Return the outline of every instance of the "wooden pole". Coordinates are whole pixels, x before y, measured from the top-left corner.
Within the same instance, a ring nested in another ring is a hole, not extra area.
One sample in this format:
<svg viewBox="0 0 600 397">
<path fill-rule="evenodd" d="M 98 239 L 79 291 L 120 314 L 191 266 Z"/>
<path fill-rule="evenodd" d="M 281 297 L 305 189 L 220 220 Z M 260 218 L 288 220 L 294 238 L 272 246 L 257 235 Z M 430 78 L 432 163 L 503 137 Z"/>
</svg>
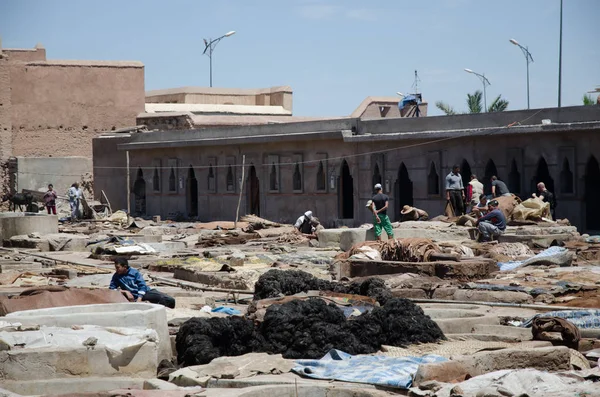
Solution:
<svg viewBox="0 0 600 397">
<path fill-rule="evenodd" d="M 236 216 L 234 224 L 234 229 L 237 229 L 237 224 L 239 217 L 239 213 L 242 197 L 245 178 L 245 155 L 243 155 L 242 174 L 240 186 L 240 190 L 239 195 L 237 208 L 236 212 Z"/>
<path fill-rule="evenodd" d="M 126 151 L 126 158 L 127 186 L 127 190 L 126 194 L 127 200 L 127 223 L 129 226 L 130 222 L 130 214 L 131 212 L 130 203 L 130 160 L 129 151 Z"/>
</svg>

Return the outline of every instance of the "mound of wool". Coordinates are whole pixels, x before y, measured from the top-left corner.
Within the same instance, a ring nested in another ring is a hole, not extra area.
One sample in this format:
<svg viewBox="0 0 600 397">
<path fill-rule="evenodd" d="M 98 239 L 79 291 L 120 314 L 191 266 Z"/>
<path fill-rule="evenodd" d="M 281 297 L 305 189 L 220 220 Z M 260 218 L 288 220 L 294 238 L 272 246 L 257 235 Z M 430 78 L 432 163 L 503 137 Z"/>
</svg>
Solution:
<svg viewBox="0 0 600 397">
<path fill-rule="evenodd" d="M 331 349 L 340 349 L 350 354 L 363 354 L 376 352 L 379 347 L 361 343 L 353 333 L 342 311 L 332 303 L 327 304 L 322 299 L 310 299 L 306 300 L 297 300 L 281 305 L 273 305 L 268 308 L 263 322 L 260 326 L 260 332 L 265 341 L 264 350 L 270 353 L 280 353 L 286 358 L 296 359 L 303 358 L 320 358 Z"/>
<path fill-rule="evenodd" d="M 192 318 L 181 325 L 176 337 L 176 347 L 178 358 L 178 363 L 183 366 L 206 364 L 219 356 L 237 356 L 256 351 L 262 344 L 262 337 L 256 334 L 256 330 L 252 321 L 236 316 L 222 318 Z"/>
<path fill-rule="evenodd" d="M 349 284 L 344 284 L 338 283 L 334 285 L 334 291 L 336 292 L 361 295 L 370 297 L 376 300 L 380 305 L 384 305 L 390 298 L 391 300 L 393 296 L 390 290 L 385 284 L 383 280 L 378 278 L 370 278 L 361 282 L 353 282 Z"/>
<path fill-rule="evenodd" d="M 254 299 L 257 300 L 269 298 L 274 298 L 283 295 L 287 296 L 311 290 L 329 290 L 332 283 L 328 281 L 319 279 L 306 272 L 297 270 L 282 270 L 272 269 L 261 275 L 255 285 Z"/>
<path fill-rule="evenodd" d="M 287 296 L 311 290 L 319 290 L 350 294 L 357 294 L 372 297 L 382 304 L 392 297 L 391 291 L 385 285 L 382 279 L 374 278 L 368 279 L 361 282 L 355 282 L 348 284 L 337 283 L 319 279 L 306 272 L 295 270 L 284 270 L 272 269 L 261 275 L 255 285 L 254 299 L 257 300 L 282 296 Z"/>
<path fill-rule="evenodd" d="M 207 319 L 193 318 L 182 325 L 177 335 L 176 344 L 179 365 L 186 366 L 204 364 L 219 356 L 235 356 L 253 352 L 264 352 L 283 355 L 283 357 L 293 359 L 319 359 L 331 349 L 338 349 L 354 355 L 374 353 L 383 345 L 404 346 L 414 343 L 428 343 L 444 339 L 444 335 L 435 322 L 423 313 L 422 309 L 407 299 L 397 298 L 388 299 L 384 305 L 353 319 L 346 319 L 341 309 L 318 298 L 311 298 L 306 300 L 295 300 L 279 305 L 272 305 L 266 310 L 264 321 L 256 327 L 253 322 L 240 317 L 214 318 Z"/>
</svg>

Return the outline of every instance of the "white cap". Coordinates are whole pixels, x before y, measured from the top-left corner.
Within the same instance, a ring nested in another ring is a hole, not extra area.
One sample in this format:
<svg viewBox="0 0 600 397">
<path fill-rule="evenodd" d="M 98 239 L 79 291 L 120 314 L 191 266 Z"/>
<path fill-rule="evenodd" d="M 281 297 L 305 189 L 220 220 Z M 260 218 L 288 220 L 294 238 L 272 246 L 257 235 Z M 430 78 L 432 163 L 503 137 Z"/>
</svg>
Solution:
<svg viewBox="0 0 600 397">
<path fill-rule="evenodd" d="M 308 219 L 312 218 L 312 211 L 306 211 L 304 215 L 308 218 L 310 218 Z"/>
<path fill-rule="evenodd" d="M 374 187 L 374 189 L 379 190 L 377 189 L 382 189 L 382 185 L 379 183 L 377 183 Z"/>
</svg>

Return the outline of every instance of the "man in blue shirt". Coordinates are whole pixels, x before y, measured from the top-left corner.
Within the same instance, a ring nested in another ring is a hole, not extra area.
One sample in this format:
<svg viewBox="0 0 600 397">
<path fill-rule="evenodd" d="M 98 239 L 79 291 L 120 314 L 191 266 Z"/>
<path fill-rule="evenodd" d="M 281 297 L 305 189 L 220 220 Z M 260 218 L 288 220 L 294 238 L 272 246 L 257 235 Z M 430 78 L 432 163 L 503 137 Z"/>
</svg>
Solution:
<svg viewBox="0 0 600 397">
<path fill-rule="evenodd" d="M 175 299 L 155 289 L 149 289 L 146 284 L 141 273 L 137 270 L 130 267 L 126 258 L 121 257 L 114 260 L 115 268 L 116 271 L 111 280 L 109 288 L 115 290 L 120 289 L 124 296 L 131 302 L 137 302 L 146 301 L 152 303 L 159 304 L 171 308 L 175 308 Z"/>
<path fill-rule="evenodd" d="M 488 213 L 477 220 L 476 225 L 480 234 L 480 241 L 491 241 L 493 237 L 498 237 L 506 230 L 506 219 L 502 211 L 498 208 L 499 204 L 497 200 L 491 200 L 488 204 Z"/>
</svg>

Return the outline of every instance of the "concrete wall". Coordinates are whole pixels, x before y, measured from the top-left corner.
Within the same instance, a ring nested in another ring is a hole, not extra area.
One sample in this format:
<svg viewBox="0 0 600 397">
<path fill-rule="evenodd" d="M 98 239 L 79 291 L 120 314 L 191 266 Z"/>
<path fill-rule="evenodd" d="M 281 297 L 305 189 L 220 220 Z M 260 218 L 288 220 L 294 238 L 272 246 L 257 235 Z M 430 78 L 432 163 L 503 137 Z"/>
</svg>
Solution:
<svg viewBox="0 0 600 397">
<path fill-rule="evenodd" d="M 13 137 L 13 156 L 66 156 L 76 154 L 89 157 L 92 153 L 91 140 L 98 132 L 135 125 L 137 114 L 144 110 L 144 72 L 141 64 L 128 64 L 118 65 L 95 63 L 71 63 L 67 61 L 61 62 L 46 62 L 12 63 L 10 70 Z"/>
<path fill-rule="evenodd" d="M 58 233 L 58 220 L 57 216 L 17 212 L 6 212 L 4 213 L 0 213 L 0 245 L 3 245 L 3 241 L 17 235 L 26 235 L 37 231 L 40 235 Z"/>
<path fill-rule="evenodd" d="M 53 184 L 58 195 L 66 196 L 68 188 L 75 182 L 80 182 L 83 175 L 92 172 L 92 159 L 85 157 L 17 157 L 16 160 L 17 165 L 15 170 L 16 188 L 19 192 L 23 189 L 46 191 L 48 184 Z"/>
<path fill-rule="evenodd" d="M 530 196 L 539 177 L 537 171 L 541 158 L 547 163 L 549 173 L 554 182 L 558 202 L 557 217 L 565 217 L 582 229 L 586 228 L 585 177 L 587 161 L 600 150 L 600 135 L 596 127 L 584 127 L 571 131 L 570 122 L 600 120 L 599 107 L 535 110 L 490 115 L 490 121 L 481 115 L 364 121 L 352 119 L 233 128 L 144 133 L 132 135 L 130 144 L 119 144 L 118 151 L 131 150 L 131 190 L 141 169 L 146 189 L 146 214 L 167 216 L 177 212 L 188 215 L 191 201 L 188 195 L 188 173 L 191 165 L 197 181 L 199 218 L 204 221 L 234 218 L 239 191 L 237 184 L 234 191 L 227 190 L 227 169 L 232 164 L 233 180 L 240 179 L 242 155 L 246 155 L 247 173 L 251 163 L 255 166 L 260 185 L 260 215 L 274 221 L 291 222 L 309 208 L 328 226 L 342 223 L 356 225 L 373 220 L 364 205 L 371 196 L 376 164 L 385 190 L 390 197 L 390 217 L 396 220 L 400 203 L 395 187 L 402 163 L 406 167 L 411 181 L 414 205 L 427 211 L 432 217 L 443 213 L 445 202 L 443 182 L 453 164 L 467 162 L 472 173 L 478 174 L 482 183 L 489 160 L 495 164 L 497 177 L 508 182 L 514 161 L 519 178 L 515 191 L 525 198 Z M 437 131 L 454 130 L 459 126 L 493 125 L 503 126 L 529 117 L 535 129 L 543 117 L 566 123 L 553 125 L 547 130 L 533 130 L 528 133 L 516 133 L 522 130 L 502 127 L 482 135 L 470 135 L 468 129 L 462 133 L 448 132 L 443 139 L 426 139 L 416 134 L 393 134 L 399 131 L 421 131 L 436 138 Z M 353 181 L 353 219 L 340 220 L 339 178 L 343 161 L 347 161 Z M 560 190 L 560 180 L 565 158 L 569 162 L 574 189 L 571 194 Z M 326 190 L 317 192 L 316 181 L 319 161 L 323 161 L 326 178 Z M 438 176 L 437 194 L 427 188 L 432 163 Z M 302 190 L 295 190 L 293 184 L 296 162 L 301 173 Z M 272 164 L 276 164 L 278 190 L 269 189 Z M 113 163 L 115 154 L 105 158 L 95 158 L 94 166 Z M 215 189 L 209 189 L 208 178 L 211 163 L 216 182 Z M 248 213 L 247 190 L 243 190 L 241 214 Z M 176 184 L 175 191 L 168 191 L 168 183 L 172 167 Z M 157 190 L 152 186 L 155 168 L 160 182 Z M 357 122 L 358 133 L 351 132 Z M 95 140 L 100 145 L 106 148 L 106 143 Z"/>
</svg>

